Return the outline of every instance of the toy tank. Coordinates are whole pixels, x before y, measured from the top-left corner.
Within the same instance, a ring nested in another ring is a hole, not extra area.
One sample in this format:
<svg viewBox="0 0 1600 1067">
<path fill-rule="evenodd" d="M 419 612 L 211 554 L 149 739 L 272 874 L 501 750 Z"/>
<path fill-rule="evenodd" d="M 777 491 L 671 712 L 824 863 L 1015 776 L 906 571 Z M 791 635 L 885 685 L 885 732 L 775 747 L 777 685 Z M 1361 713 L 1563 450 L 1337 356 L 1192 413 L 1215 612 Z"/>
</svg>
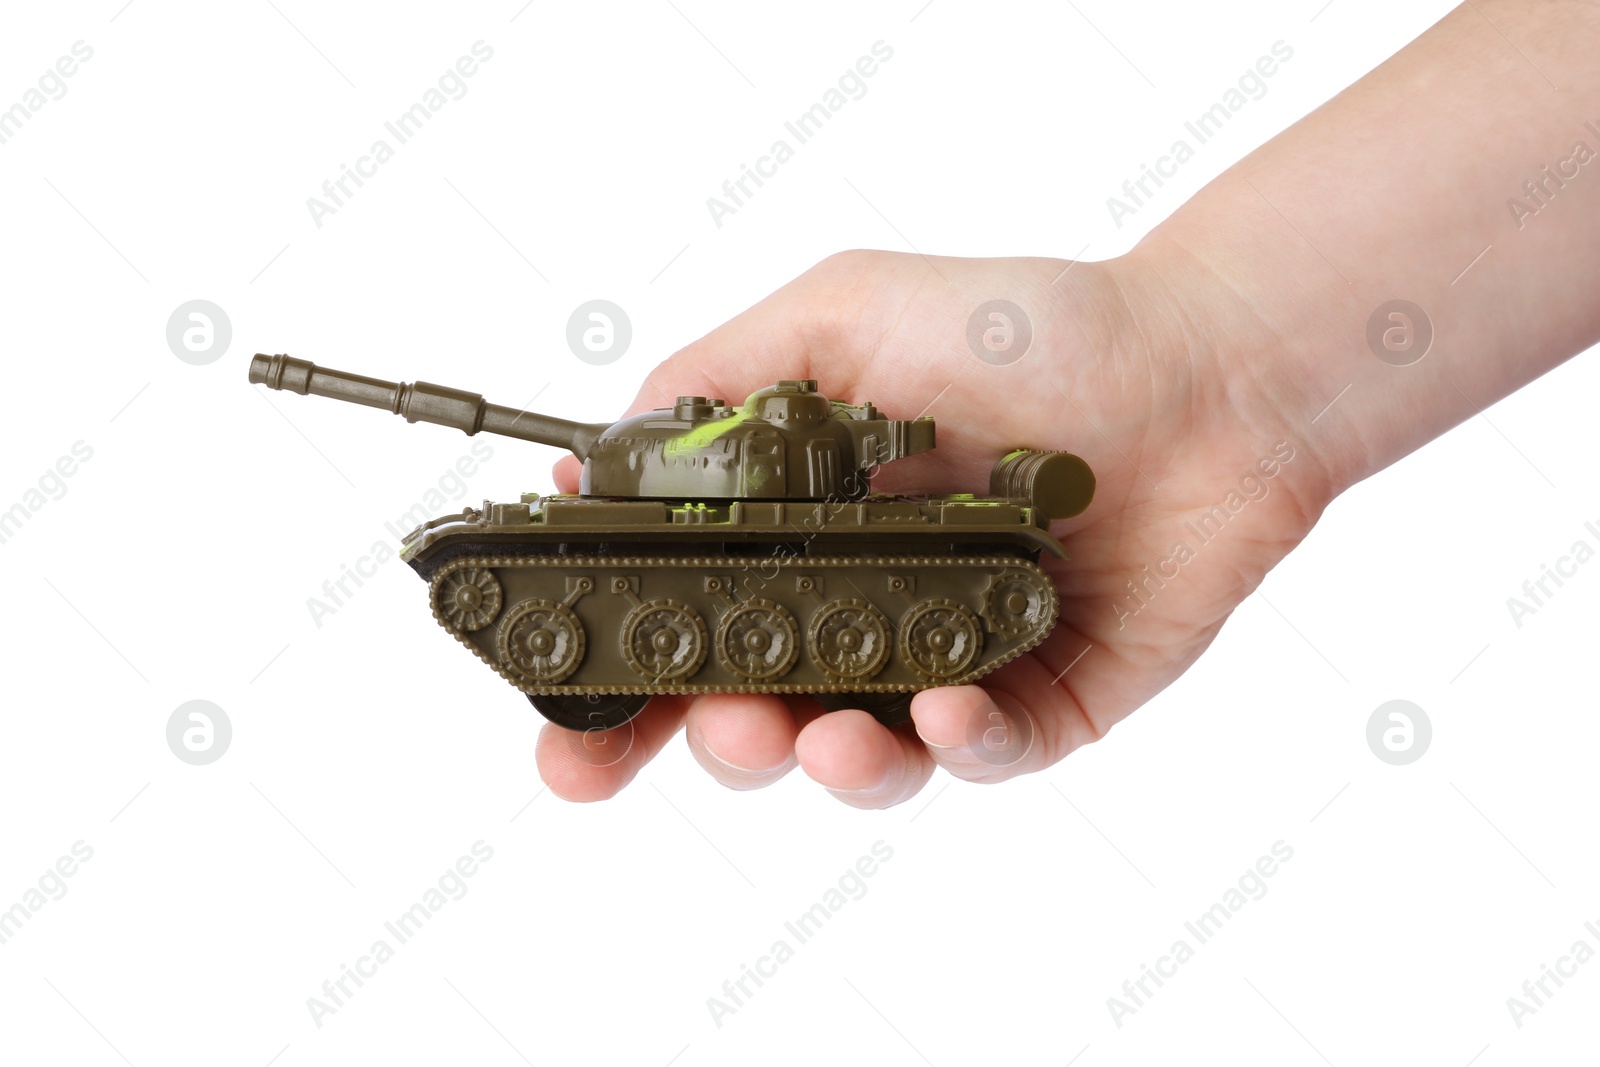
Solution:
<svg viewBox="0 0 1600 1067">
<path fill-rule="evenodd" d="M 532 702 L 547 719 L 572 729 L 612 728 L 628 722 L 654 693 L 808 693 L 827 709 L 859 706 L 889 724 L 906 721 L 912 694 L 928 687 L 971 683 L 1042 641 L 1057 621 L 1058 594 L 1037 561 L 1042 553 L 1067 557 L 1047 524 L 1086 509 L 1095 487 L 1088 465 L 1070 453 L 1017 449 L 993 467 L 989 494 L 891 496 L 869 492 L 875 466 L 934 448 L 933 419 L 883 419 L 870 403 L 856 406 L 823 397 L 812 380 L 786 380 L 754 392 L 740 407 L 695 395 L 611 425 L 578 423 L 488 403 L 478 394 L 425 383 L 394 383 L 335 371 L 281 355 L 256 355 L 250 364 L 250 382 L 389 410 L 406 418 L 562 447 L 583 461 L 580 494 L 532 495 L 434 518 L 405 536 L 401 555 L 428 584 L 431 609 L 439 624 Z"/>
</svg>

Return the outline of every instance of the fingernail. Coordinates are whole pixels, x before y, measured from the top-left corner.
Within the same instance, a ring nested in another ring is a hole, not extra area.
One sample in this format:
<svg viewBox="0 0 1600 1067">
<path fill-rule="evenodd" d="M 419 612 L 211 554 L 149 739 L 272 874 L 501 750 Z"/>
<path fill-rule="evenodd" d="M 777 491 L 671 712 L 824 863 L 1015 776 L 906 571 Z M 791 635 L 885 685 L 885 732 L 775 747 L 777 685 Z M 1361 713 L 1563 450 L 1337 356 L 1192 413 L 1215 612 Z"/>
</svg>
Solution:
<svg viewBox="0 0 1600 1067">
<path fill-rule="evenodd" d="M 887 794 L 892 786 L 896 785 L 900 768 L 891 766 L 877 783 L 871 786 L 854 789 L 847 789 L 827 787 L 831 793 L 840 798 L 863 800 L 875 799 Z"/>
<path fill-rule="evenodd" d="M 738 774 L 753 776 L 769 774 L 782 767 L 784 762 L 769 768 L 757 769 L 743 767 L 720 756 L 706 744 L 702 744 L 701 749 L 708 757 L 721 767 Z"/>
<path fill-rule="evenodd" d="M 765 768 L 744 767 L 718 754 L 705 737 L 704 732 L 691 723 L 689 728 L 691 747 L 696 753 L 703 754 L 713 765 L 740 777 L 752 777 L 769 776 L 782 770 L 793 760 L 792 752 L 776 764 Z"/>
<path fill-rule="evenodd" d="M 947 752 L 965 747 L 961 745 L 943 745 L 933 742 L 927 738 L 921 733 L 920 728 L 917 728 L 916 732 L 920 741 L 928 748 Z"/>
</svg>

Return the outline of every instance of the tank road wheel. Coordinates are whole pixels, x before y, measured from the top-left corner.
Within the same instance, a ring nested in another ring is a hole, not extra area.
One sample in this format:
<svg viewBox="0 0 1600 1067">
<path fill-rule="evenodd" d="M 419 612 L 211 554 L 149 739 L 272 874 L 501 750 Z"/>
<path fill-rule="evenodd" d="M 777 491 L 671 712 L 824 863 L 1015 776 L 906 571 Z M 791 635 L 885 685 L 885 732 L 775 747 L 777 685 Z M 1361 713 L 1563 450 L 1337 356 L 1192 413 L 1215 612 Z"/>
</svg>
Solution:
<svg viewBox="0 0 1600 1067">
<path fill-rule="evenodd" d="M 1005 571 L 993 577 L 985 594 L 983 614 L 997 632 L 1008 640 L 1042 628 L 1048 623 L 1052 612 L 1053 591 L 1044 576 L 1032 571 Z"/>
<path fill-rule="evenodd" d="M 887 662 L 889 654 L 888 625 L 884 615 L 864 599 L 839 599 L 826 604 L 813 618 L 808 629 L 808 651 L 811 658 L 834 682 L 857 682 L 869 679 L 880 671 Z"/>
<path fill-rule="evenodd" d="M 870 693 L 813 693 L 813 699 L 828 712 L 854 708 L 865 710 L 886 726 L 895 726 L 911 721 L 910 708 L 914 692 L 874 692 Z"/>
<path fill-rule="evenodd" d="M 529 701 L 546 719 L 569 730 L 581 731 L 613 729 L 629 722 L 642 710 L 649 699 L 647 695 L 611 694 L 574 694 L 544 695 L 528 694 Z"/>
<path fill-rule="evenodd" d="M 631 669 L 653 684 L 671 684 L 682 680 L 695 673 L 703 663 L 707 649 L 707 630 L 699 614 L 687 605 L 669 598 L 660 598 L 642 602 L 632 609 L 623 622 L 621 638 L 622 652 Z"/>
<path fill-rule="evenodd" d="M 499 613 L 503 602 L 501 585 L 493 573 L 483 568 L 472 567 L 454 571 L 435 585 L 434 592 L 436 608 L 443 619 L 453 628 L 462 632 L 474 632 L 492 623 Z"/>
<path fill-rule="evenodd" d="M 756 597 L 728 610 L 719 623 L 716 642 L 719 659 L 726 669 L 746 683 L 768 682 L 780 677 L 791 669 L 798 656 L 798 627 L 791 613 L 775 601 Z"/>
<path fill-rule="evenodd" d="M 982 637 L 977 618 L 970 610 L 955 601 L 943 598 L 930 598 L 912 607 L 901 624 L 899 642 L 901 655 L 915 671 L 931 681 L 942 682 L 959 677 L 975 662 L 981 649 Z"/>
<path fill-rule="evenodd" d="M 500 627 L 498 646 L 501 662 L 514 673 L 530 682 L 543 685 L 555 684 L 571 674 L 582 660 L 586 648 L 583 626 L 569 608 L 555 601 L 537 598 L 522 601 L 511 610 Z"/>
</svg>

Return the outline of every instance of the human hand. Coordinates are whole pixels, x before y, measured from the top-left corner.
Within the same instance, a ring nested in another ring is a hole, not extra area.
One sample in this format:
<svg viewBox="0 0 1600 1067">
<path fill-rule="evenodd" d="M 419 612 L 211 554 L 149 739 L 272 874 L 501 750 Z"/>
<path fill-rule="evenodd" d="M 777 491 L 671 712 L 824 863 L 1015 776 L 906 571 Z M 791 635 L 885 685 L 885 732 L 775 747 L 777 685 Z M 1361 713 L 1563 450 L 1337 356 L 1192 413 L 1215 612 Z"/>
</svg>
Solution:
<svg viewBox="0 0 1600 1067">
<path fill-rule="evenodd" d="M 1013 447 L 1071 450 L 1086 459 L 1098 477 L 1097 497 L 1085 514 L 1053 525 L 1073 559 L 1042 561 L 1062 595 L 1060 621 L 1045 642 L 973 685 L 926 689 L 912 700 L 913 726 L 889 729 L 862 710 L 823 713 L 809 697 L 717 695 L 655 697 L 635 721 L 597 740 L 546 724 L 536 750 L 541 774 L 557 794 L 573 800 L 605 799 L 620 790 L 683 725 L 694 757 L 715 779 L 737 790 L 765 786 L 798 766 L 848 805 L 887 807 L 915 795 L 939 765 L 963 780 L 994 782 L 1047 767 L 1103 733 L 1181 674 L 1213 639 L 1229 613 L 1308 531 L 1329 497 L 1330 478 L 1284 434 L 1277 413 L 1287 400 L 1250 367 L 1229 365 L 1210 339 L 1240 336 L 1219 320 L 1191 330 L 1195 309 L 1217 303 L 1204 293 L 1176 293 L 1137 253 L 1100 264 L 1036 259 L 962 260 L 874 252 L 835 255 L 653 370 L 627 414 L 669 405 L 679 393 L 723 397 L 734 403 L 778 378 L 816 378 L 824 395 L 857 403 L 871 400 L 890 418 L 929 413 L 939 421 L 938 449 L 887 465 L 873 477 L 876 492 L 984 490 L 993 461 Z M 1033 342 L 1017 362 L 1003 367 L 978 360 L 967 344 L 968 320 L 979 305 L 997 297 L 1016 302 L 1031 319 Z M 970 741 L 999 720 L 1003 714 L 1011 747 L 977 752 Z M 568 457 L 555 468 L 559 488 L 575 492 L 579 465 Z M 1216 534 L 1206 543 L 1181 532 L 1186 520 Z M 1188 541 L 1193 558 L 1173 559 L 1179 537 Z"/>
<path fill-rule="evenodd" d="M 1558 178 L 1526 167 L 1592 124 L 1592 104 L 1600 95 L 1600 10 L 1594 3 L 1481 0 L 1459 7 L 1372 73 L 1217 177 L 1124 256 L 1094 264 L 1038 259 L 957 260 L 868 252 L 836 255 L 667 361 L 650 375 L 632 410 L 668 405 L 677 393 L 719 395 L 733 402 L 778 378 L 813 377 L 830 397 L 877 403 L 890 418 L 929 412 L 940 420 L 938 450 L 890 464 L 874 482 L 879 491 L 980 489 L 995 458 L 1016 446 L 1073 451 L 1097 474 L 1097 496 L 1086 513 L 1055 526 L 1074 558 L 1044 561 L 1061 591 L 1061 618 L 1047 641 L 971 686 L 926 689 L 912 701 L 913 728 L 886 729 L 863 711 L 821 712 L 811 700 L 756 696 L 656 697 L 635 722 L 624 756 L 594 761 L 568 731 L 545 727 L 537 752 L 541 773 L 559 795 L 582 801 L 613 796 L 685 723 L 691 752 L 716 779 L 736 789 L 769 785 L 797 765 L 849 805 L 887 807 L 913 796 L 938 765 L 960 778 L 989 783 L 1047 767 L 1104 732 L 1179 676 L 1211 642 L 1232 610 L 1307 533 L 1333 497 L 1600 339 L 1592 279 L 1600 274 L 1600 183 L 1570 173 L 1593 152 L 1580 141 Z M 966 327 L 978 305 L 999 297 L 1017 303 L 1032 320 L 1033 345 L 1017 363 L 998 368 L 973 357 Z M 1399 296 L 1416 311 L 1428 341 L 1400 360 L 1372 340 Z M 972 749 L 999 713 L 1017 744 L 998 753 Z M 1416 136 L 1390 136 L 1398 100 Z M 578 467 L 569 459 L 557 466 L 558 484 L 572 492 Z M 1543 224 L 1554 191 L 1562 223 Z M 1498 25 L 1516 26 L 1514 47 Z"/>
</svg>

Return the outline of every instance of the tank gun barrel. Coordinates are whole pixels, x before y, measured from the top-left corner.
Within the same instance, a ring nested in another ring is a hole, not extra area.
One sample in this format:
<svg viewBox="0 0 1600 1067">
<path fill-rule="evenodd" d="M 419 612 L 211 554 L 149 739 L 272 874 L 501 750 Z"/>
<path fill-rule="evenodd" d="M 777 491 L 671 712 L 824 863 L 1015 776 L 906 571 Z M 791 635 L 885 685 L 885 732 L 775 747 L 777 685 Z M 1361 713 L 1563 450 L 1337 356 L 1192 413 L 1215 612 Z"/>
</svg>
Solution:
<svg viewBox="0 0 1600 1067">
<path fill-rule="evenodd" d="M 480 394 L 424 382 L 407 383 L 387 381 L 326 368 L 284 355 L 256 354 L 250 364 L 249 381 L 274 389 L 319 396 L 386 410 L 403 416 L 408 422 L 425 422 L 454 427 L 469 435 L 485 432 L 565 449 L 584 461 L 607 425 L 575 422 L 487 402 Z"/>
</svg>

